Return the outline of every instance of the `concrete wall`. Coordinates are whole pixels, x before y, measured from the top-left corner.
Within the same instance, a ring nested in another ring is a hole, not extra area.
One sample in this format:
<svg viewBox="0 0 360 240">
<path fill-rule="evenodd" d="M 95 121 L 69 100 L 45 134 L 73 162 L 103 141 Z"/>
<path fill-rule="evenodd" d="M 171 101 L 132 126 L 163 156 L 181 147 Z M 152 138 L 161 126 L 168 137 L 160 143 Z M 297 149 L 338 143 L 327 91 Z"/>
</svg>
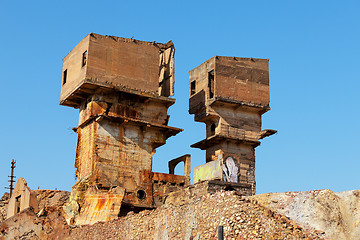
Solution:
<svg viewBox="0 0 360 240">
<path fill-rule="evenodd" d="M 208 80 L 208 73 L 211 71 L 215 69 L 215 57 L 213 57 L 194 69 L 190 71 L 189 72 L 189 112 L 192 113 L 195 109 L 207 104 L 209 100 L 210 96 L 209 97 Z"/>
<path fill-rule="evenodd" d="M 268 59 L 259 59 L 247 58 L 229 57 L 215 56 L 189 72 L 189 109 L 190 113 L 195 113 L 201 106 L 205 107 L 210 103 L 212 99 L 220 98 L 225 99 L 244 102 L 264 106 L 268 106 L 270 101 L 269 94 L 269 80 Z M 213 71 L 214 79 L 214 83 L 209 85 L 209 72 Z M 210 92 L 210 91 L 214 92 L 212 98 Z M 195 90 L 193 87 L 195 82 Z"/>
<path fill-rule="evenodd" d="M 237 182 L 240 183 L 248 184 L 252 186 L 252 194 L 255 194 L 256 185 L 255 178 L 255 151 L 254 147 L 248 144 L 237 143 L 229 141 L 224 141 L 219 144 L 216 144 L 206 149 L 206 162 L 210 162 L 216 160 L 220 160 L 222 165 L 224 165 L 224 161 L 229 157 L 230 157 L 236 162 L 236 166 L 238 170 L 238 178 Z M 225 179 L 221 179 L 225 181 Z"/>
<path fill-rule="evenodd" d="M 215 60 L 215 96 L 233 100 L 254 103 L 265 106 L 269 105 L 270 98 L 269 97 L 269 80 L 268 59 L 263 59 L 224 57 L 217 57 Z"/>
<path fill-rule="evenodd" d="M 61 83 L 61 90 L 60 101 L 66 99 L 81 83 L 86 77 L 86 73 L 88 64 L 82 65 L 83 53 L 89 49 L 90 34 L 83 39 L 81 41 L 69 54 L 67 54 L 63 60 L 62 76 Z M 66 83 L 64 83 L 64 73 L 66 70 Z"/>
<path fill-rule="evenodd" d="M 87 98 L 96 87 L 90 87 L 90 89 L 79 89 L 89 83 L 94 86 L 105 86 L 110 88 L 117 87 L 122 87 L 167 97 L 174 94 L 174 46 L 171 41 L 166 44 L 109 36 L 104 36 L 97 34 L 91 33 L 82 40 L 63 60 L 63 77 L 61 90 L 60 103 L 65 105 L 77 107 L 78 103 L 75 104 L 69 103 L 64 104 L 63 101 L 73 101 L 77 102 L 81 99 Z M 64 83 L 64 73 L 67 72 L 66 83 Z"/>
<path fill-rule="evenodd" d="M 24 178 L 19 178 L 14 189 L 11 197 L 8 204 L 7 211 L 7 218 L 9 218 L 22 211 L 30 207 L 34 208 L 35 211 L 39 210 L 38 209 L 38 203 L 36 197 L 27 186 L 27 183 Z"/>
<path fill-rule="evenodd" d="M 155 148 L 165 144 L 167 138 L 181 131 L 181 129 L 172 128 L 167 126 L 168 118 L 167 109 L 172 102 L 161 100 L 154 98 L 145 98 L 140 96 L 104 89 L 106 90 L 99 90 L 81 104 L 79 115 L 78 142 L 75 165 L 77 169 L 76 174 L 79 179 L 89 178 L 90 185 L 95 185 L 100 189 L 107 191 L 116 186 L 123 188 L 126 192 L 123 201 L 126 204 L 138 207 L 153 207 L 152 157 L 155 152 Z M 139 190 L 145 197 L 138 197 Z M 182 175 L 182 180 L 186 179 Z"/>
<path fill-rule="evenodd" d="M 109 82 L 113 85 L 121 84 L 130 88 L 136 88 L 151 92 L 157 92 L 158 88 L 159 72 L 159 48 L 151 43 L 139 41 L 134 41 L 130 39 L 102 36 L 97 34 L 90 38 L 88 54 L 88 66 L 86 74 L 86 78 L 101 82 Z"/>
</svg>

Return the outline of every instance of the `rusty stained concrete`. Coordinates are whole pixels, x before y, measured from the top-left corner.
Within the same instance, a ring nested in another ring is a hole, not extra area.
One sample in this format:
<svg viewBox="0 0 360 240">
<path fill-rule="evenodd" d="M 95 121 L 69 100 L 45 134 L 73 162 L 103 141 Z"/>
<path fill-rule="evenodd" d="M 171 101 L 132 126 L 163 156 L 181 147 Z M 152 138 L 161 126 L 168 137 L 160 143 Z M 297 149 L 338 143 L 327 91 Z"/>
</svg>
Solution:
<svg viewBox="0 0 360 240">
<path fill-rule="evenodd" d="M 124 198 L 125 192 L 124 188 L 117 187 L 113 188 L 108 192 L 102 192 L 91 186 L 86 192 L 85 197 L 85 201 L 82 207 L 79 215 L 76 221 L 77 225 L 93 224 L 100 221 L 104 222 L 112 220 L 118 218 L 118 214 L 119 214 L 123 198 Z"/>
<path fill-rule="evenodd" d="M 120 186 L 127 190 L 124 198 L 124 202 L 129 203 L 137 207 L 152 207 L 152 183 L 151 179 L 152 171 L 152 156 L 155 152 L 155 148 L 165 144 L 167 138 L 178 133 L 181 129 L 173 128 L 166 125 L 168 117 L 167 114 L 167 107 L 160 102 L 144 101 L 138 98 L 133 99 L 130 106 L 129 100 L 119 99 L 119 93 L 112 93 L 92 95 L 90 103 L 84 102 L 80 109 L 79 126 L 76 130 L 78 134 L 78 142 L 75 166 L 77 169 L 76 173 L 79 179 L 89 177 L 94 184 L 100 189 L 109 189 L 114 186 Z M 147 196 L 143 199 L 139 200 L 136 196 L 138 190 L 144 191 Z"/>
<path fill-rule="evenodd" d="M 261 130 L 261 115 L 270 110 L 269 103 L 269 82 L 268 59 L 261 59 L 230 57 L 215 56 L 189 72 L 189 113 L 194 115 L 195 121 L 206 123 L 206 139 L 192 145 L 192 147 L 199 148 L 206 151 L 206 162 L 219 161 L 222 170 L 222 174 L 215 172 L 209 175 L 201 174 L 207 169 L 214 167 L 205 165 L 197 167 L 197 181 L 205 180 L 218 179 L 225 182 L 231 182 L 241 184 L 247 189 L 243 190 L 251 195 L 255 193 L 256 188 L 255 175 L 255 148 L 260 145 L 259 140 L 277 132 L 270 129 Z"/>
<path fill-rule="evenodd" d="M 173 161 L 171 166 L 176 165 L 180 160 L 185 162 L 186 176 L 156 173 L 152 172 L 152 158 L 156 148 L 165 144 L 167 139 L 183 130 L 168 126 L 169 116 L 166 111 L 176 100 L 168 97 L 174 94 L 174 44 L 170 41 L 165 44 L 94 34 L 89 34 L 64 58 L 62 82 L 60 101 L 61 105 L 79 108 L 79 123 L 75 130 L 78 134 L 75 162 L 76 174 L 78 181 L 74 186 L 69 202 L 64 208 L 68 223 L 81 225 L 94 223 L 98 221 L 105 221 L 115 218 L 123 208 L 152 208 L 162 204 L 167 194 L 178 189 L 190 184 L 190 155 Z"/>
<path fill-rule="evenodd" d="M 190 184 L 190 173 L 188 169 L 187 176 L 179 176 L 171 174 L 152 173 L 152 157 L 156 148 L 166 143 L 167 138 L 176 134 L 182 130 L 165 125 L 168 120 L 167 105 L 152 99 L 135 98 L 130 101 L 128 96 L 121 95 L 117 92 L 107 92 L 99 91 L 81 105 L 79 117 L 79 126 L 75 129 L 78 134 L 78 140 L 75 163 L 77 177 L 81 180 L 86 178 L 88 183 L 84 189 L 85 193 L 78 200 L 78 213 L 72 215 L 69 211 L 68 222 L 73 222 L 78 225 L 90 224 L 100 221 L 106 221 L 117 217 L 121 205 L 146 208 L 152 208 L 162 203 L 168 193 Z M 108 193 L 115 187 L 123 189 L 124 194 L 118 198 L 108 197 Z M 105 201 L 108 206 L 103 208 L 96 207 L 98 201 Z M 185 158 L 186 168 L 190 169 L 190 155 Z M 87 189 L 96 187 L 98 191 L 89 195 Z M 112 208 L 115 201 L 116 207 Z M 103 212 L 108 212 L 104 216 Z"/>
</svg>

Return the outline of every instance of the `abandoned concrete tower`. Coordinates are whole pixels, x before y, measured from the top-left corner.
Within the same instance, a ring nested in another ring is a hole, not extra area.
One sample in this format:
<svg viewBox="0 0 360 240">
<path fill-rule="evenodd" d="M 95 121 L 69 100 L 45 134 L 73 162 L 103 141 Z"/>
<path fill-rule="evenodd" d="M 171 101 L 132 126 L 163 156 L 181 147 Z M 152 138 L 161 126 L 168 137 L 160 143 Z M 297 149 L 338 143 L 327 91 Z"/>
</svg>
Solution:
<svg viewBox="0 0 360 240">
<path fill-rule="evenodd" d="M 166 139 L 179 133 L 182 129 L 168 126 L 169 116 L 166 111 L 176 100 L 168 97 L 174 94 L 174 44 L 170 41 L 165 44 L 95 34 L 91 33 L 82 40 L 63 60 L 63 68 L 60 103 L 62 105 L 80 109 L 78 126 L 75 130 L 78 136 L 75 161 L 76 173 L 79 181 L 74 185 L 71 197 L 71 202 L 65 208 L 68 217 L 67 221 L 79 224 L 89 224 L 99 221 L 104 221 L 116 218 L 122 209 L 129 207 L 151 208 L 161 204 L 165 194 L 190 184 L 190 156 L 186 155 L 169 162 L 169 172 L 173 174 L 176 163 L 185 161 L 185 176 L 152 172 L 152 158 L 156 148 L 165 144 Z"/>
<path fill-rule="evenodd" d="M 255 148 L 260 145 L 259 139 L 275 134 L 276 130 L 261 130 L 261 115 L 270 110 L 269 103 L 269 82 L 268 59 L 262 59 L 215 56 L 189 72 L 189 113 L 195 115 L 195 121 L 206 123 L 206 139 L 192 145 L 192 147 L 199 148 L 206 151 L 206 164 L 194 168 L 194 182 L 205 180 L 221 180 L 217 182 L 220 186 L 222 182 L 232 182 L 226 186 L 237 190 L 248 196 L 255 194 L 256 185 L 255 178 Z"/>
</svg>

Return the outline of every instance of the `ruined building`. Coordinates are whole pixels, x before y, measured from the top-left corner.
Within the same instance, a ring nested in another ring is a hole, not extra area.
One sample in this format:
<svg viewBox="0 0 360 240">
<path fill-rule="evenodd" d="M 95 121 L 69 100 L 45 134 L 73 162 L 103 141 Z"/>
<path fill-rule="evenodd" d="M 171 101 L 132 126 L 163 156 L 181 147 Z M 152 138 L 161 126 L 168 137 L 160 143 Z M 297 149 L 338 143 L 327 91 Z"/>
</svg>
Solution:
<svg viewBox="0 0 360 240">
<path fill-rule="evenodd" d="M 248 196 L 255 194 L 256 185 L 255 178 L 255 148 L 260 145 L 259 140 L 277 132 L 269 129 L 261 130 L 261 115 L 270 110 L 269 103 L 269 82 L 268 59 L 262 59 L 215 56 L 189 72 L 189 113 L 195 115 L 195 121 L 206 123 L 206 139 L 192 145 L 192 147 L 199 148 L 206 151 L 206 164 L 194 168 L 194 182 L 205 180 L 221 180 L 215 181 L 218 185 L 227 181 L 227 187 L 237 190 Z"/>
<path fill-rule="evenodd" d="M 148 42 L 111 36 L 104 36 L 91 33 L 82 40 L 63 60 L 63 68 L 60 104 L 79 109 L 79 120 L 78 127 L 74 128 L 78 135 L 75 161 L 76 173 L 78 181 L 73 187 L 71 200 L 65 208 L 68 223 L 89 224 L 99 221 L 104 221 L 116 218 L 123 209 L 134 208 L 152 208 L 162 203 L 166 194 L 190 184 L 190 155 L 185 155 L 169 162 L 169 174 L 152 172 L 152 159 L 155 149 L 165 144 L 166 139 L 179 133 L 182 129 L 168 126 L 169 116 L 167 112 L 168 108 L 175 103 L 175 99 L 168 97 L 174 95 L 174 44 L 170 41 L 165 44 L 153 42 Z M 182 160 L 185 164 L 185 176 L 174 175 L 174 167 Z"/>
<path fill-rule="evenodd" d="M 169 116 L 166 111 L 176 101 L 171 97 L 174 93 L 174 44 L 170 41 L 166 44 L 109 36 L 90 33 L 63 60 L 63 68 L 60 104 L 79 109 L 79 123 L 75 130 L 78 135 L 75 162 L 77 181 L 73 188 L 69 203 L 64 208 L 68 222 L 80 225 L 113 219 L 129 211 L 160 206 L 168 194 L 190 184 L 190 155 L 185 155 L 169 162 L 169 174 L 152 172 L 153 155 L 156 148 L 165 144 L 167 139 L 183 130 L 168 126 Z M 213 57 L 190 72 L 190 99 L 189 112 L 195 115 L 195 120 L 206 123 L 206 139 L 191 146 L 206 150 L 206 164 L 195 168 L 194 181 L 213 180 L 212 185 L 229 187 L 247 195 L 255 194 L 255 148 L 260 144 L 259 140 L 276 132 L 272 130 L 261 130 L 261 115 L 269 110 L 269 83 L 268 60 L 261 59 L 226 57 Z M 184 162 L 185 176 L 174 175 L 174 168 L 180 162 Z"/>
<path fill-rule="evenodd" d="M 38 207 L 36 197 L 35 195 L 30 189 L 27 185 L 27 183 L 24 178 L 19 178 L 17 182 L 13 192 L 9 200 L 9 202 L 7 208 L 7 218 L 9 218 L 22 211 L 27 208 L 32 207 L 36 212 Z"/>
</svg>

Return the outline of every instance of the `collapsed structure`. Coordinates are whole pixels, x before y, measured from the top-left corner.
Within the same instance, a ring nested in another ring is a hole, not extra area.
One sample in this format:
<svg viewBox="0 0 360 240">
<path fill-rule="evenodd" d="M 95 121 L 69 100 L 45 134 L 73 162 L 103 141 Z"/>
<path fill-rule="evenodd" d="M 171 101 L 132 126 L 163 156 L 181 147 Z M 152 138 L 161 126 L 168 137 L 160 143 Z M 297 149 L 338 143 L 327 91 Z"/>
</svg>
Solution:
<svg viewBox="0 0 360 240">
<path fill-rule="evenodd" d="M 129 208 L 152 208 L 162 203 L 166 194 L 190 184 L 190 156 L 186 155 L 169 162 L 169 172 L 173 174 L 176 163 L 185 162 L 185 176 L 152 172 L 152 159 L 155 149 L 165 144 L 166 139 L 182 131 L 181 129 L 168 126 L 169 117 L 166 110 L 175 103 L 175 99 L 168 97 L 174 95 L 174 44 L 170 41 L 165 44 L 95 34 L 91 33 L 82 40 L 63 60 L 63 72 L 61 90 L 60 104 L 79 109 L 79 122 L 78 127 L 74 128 L 78 135 L 75 164 L 78 181 L 73 187 L 70 203 L 66 207 L 67 221 L 79 224 L 89 224 L 99 221 L 106 221 L 118 217 L 120 211 Z"/>
<path fill-rule="evenodd" d="M 237 190 L 248 196 L 255 194 L 256 185 L 255 178 L 255 148 L 260 145 L 259 140 L 277 132 L 269 129 L 261 130 L 261 116 L 270 109 L 268 59 L 229 57 L 215 56 L 189 72 L 189 113 L 195 115 L 195 121 L 206 123 L 206 139 L 192 145 L 191 147 L 206 150 L 206 164 L 194 168 L 194 182 L 206 180 L 218 180 L 215 184 L 227 183 L 225 187 Z"/>
<path fill-rule="evenodd" d="M 27 208 L 31 207 L 35 210 L 33 211 L 38 211 L 38 207 L 36 197 L 35 195 L 30 189 L 27 185 L 27 183 L 24 178 L 19 178 L 15 186 L 13 193 L 11 194 L 7 208 L 7 214 L 6 218 L 9 218 L 22 211 Z"/>
</svg>

